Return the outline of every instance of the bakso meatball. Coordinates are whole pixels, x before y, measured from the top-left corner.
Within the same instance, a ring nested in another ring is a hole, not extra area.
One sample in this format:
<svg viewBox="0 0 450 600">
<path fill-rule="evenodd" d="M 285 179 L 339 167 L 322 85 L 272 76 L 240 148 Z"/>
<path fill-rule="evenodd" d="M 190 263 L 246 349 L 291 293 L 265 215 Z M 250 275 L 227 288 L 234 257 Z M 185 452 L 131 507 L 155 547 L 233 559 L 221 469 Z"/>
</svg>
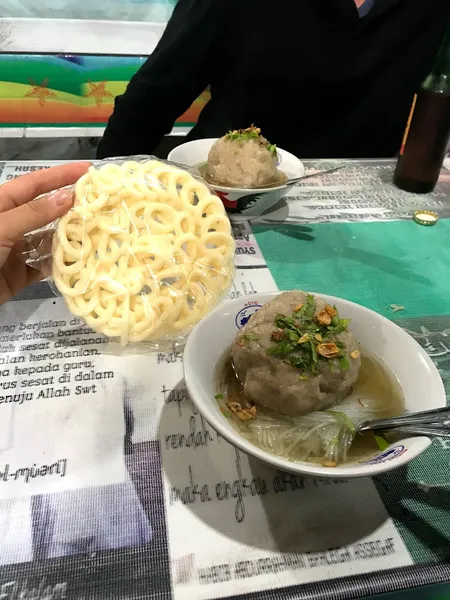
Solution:
<svg viewBox="0 0 450 600">
<path fill-rule="evenodd" d="M 275 146 L 271 145 L 260 133 L 260 129 L 253 126 L 247 129 L 233 131 L 216 141 L 209 152 L 208 161 L 208 174 L 219 183 L 225 186 L 247 188 L 257 188 L 268 184 L 277 179 L 277 155 Z"/>
<path fill-rule="evenodd" d="M 244 395 L 254 403 L 288 415 L 298 415 L 329 408 L 350 394 L 358 376 L 361 362 L 357 339 L 348 330 L 348 321 L 341 318 L 336 309 L 326 304 L 322 298 L 297 291 L 291 291 L 279 295 L 256 312 L 239 332 L 232 348 L 232 358 L 235 371 L 243 386 Z"/>
</svg>

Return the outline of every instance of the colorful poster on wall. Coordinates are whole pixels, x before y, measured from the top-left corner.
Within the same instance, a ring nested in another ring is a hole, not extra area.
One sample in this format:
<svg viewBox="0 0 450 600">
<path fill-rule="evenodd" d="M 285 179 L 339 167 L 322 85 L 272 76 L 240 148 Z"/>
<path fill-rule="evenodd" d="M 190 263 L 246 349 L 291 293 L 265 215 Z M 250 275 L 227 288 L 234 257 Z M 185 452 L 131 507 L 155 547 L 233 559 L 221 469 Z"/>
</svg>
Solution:
<svg viewBox="0 0 450 600">
<path fill-rule="evenodd" d="M 138 21 L 167 22 L 177 0 L 98 0 L 94 3 L 81 0 L 40 0 L 36 2 L 32 0 L 2 0 L 1 7 L 1 18 L 52 18 Z"/>
<path fill-rule="evenodd" d="M 113 109 L 115 97 L 123 92 L 131 78 L 147 58 L 143 57 L 83 56 L 61 55 L 57 56 L 4 54 L 0 56 L 0 123 L 1 127 L 97 126 L 101 127 L 105 125 Z M 186 127 L 192 126 L 197 120 L 199 114 L 209 97 L 206 91 L 192 105 L 185 113 L 178 118 L 176 125 Z"/>
</svg>

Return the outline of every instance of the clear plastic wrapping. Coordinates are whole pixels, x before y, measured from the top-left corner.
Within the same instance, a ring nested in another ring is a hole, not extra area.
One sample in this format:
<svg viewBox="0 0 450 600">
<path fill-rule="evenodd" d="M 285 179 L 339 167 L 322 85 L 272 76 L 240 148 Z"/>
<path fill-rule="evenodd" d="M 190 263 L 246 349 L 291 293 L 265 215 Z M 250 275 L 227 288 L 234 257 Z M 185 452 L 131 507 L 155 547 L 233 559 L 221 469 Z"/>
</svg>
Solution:
<svg viewBox="0 0 450 600">
<path fill-rule="evenodd" d="M 45 231 L 34 232 L 27 240 L 31 249 L 26 262 L 42 270 L 49 269 L 50 231 L 54 232 L 51 244 L 51 280 L 54 287 L 64 298 L 71 313 L 83 319 L 93 330 L 125 345 L 142 341 L 156 349 L 183 343 L 191 328 L 228 293 L 233 277 L 234 242 L 230 224 L 221 201 L 201 179 L 171 163 L 151 157 L 135 157 L 101 162 L 92 167 L 74 186 L 74 206 L 68 213 Z"/>
</svg>

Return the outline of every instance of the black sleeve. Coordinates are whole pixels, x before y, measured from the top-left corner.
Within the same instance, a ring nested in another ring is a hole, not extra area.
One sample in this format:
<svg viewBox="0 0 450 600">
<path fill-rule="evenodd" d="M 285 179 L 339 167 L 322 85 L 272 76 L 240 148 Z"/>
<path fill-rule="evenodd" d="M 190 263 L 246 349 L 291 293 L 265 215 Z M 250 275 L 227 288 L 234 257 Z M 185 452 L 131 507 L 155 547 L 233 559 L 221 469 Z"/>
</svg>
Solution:
<svg viewBox="0 0 450 600">
<path fill-rule="evenodd" d="M 176 119 L 184 113 L 209 84 L 209 64 L 213 58 L 212 43 L 220 25 L 220 17 L 225 0 L 179 0 L 160 41 L 153 53 L 131 80 L 124 94 L 116 98 L 114 110 L 98 149 L 97 158 L 126 155 L 151 153 L 165 134 L 170 132 Z"/>
</svg>

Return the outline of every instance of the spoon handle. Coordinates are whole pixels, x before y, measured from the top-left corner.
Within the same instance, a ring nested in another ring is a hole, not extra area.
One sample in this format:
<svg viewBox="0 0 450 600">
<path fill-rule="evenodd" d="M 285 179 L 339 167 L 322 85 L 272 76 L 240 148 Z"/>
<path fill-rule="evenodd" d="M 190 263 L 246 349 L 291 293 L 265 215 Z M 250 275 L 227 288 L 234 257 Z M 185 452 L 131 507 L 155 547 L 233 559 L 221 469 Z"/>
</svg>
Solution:
<svg viewBox="0 0 450 600">
<path fill-rule="evenodd" d="M 410 425 L 396 428 L 395 431 L 397 433 L 403 433 L 411 435 L 415 435 L 431 437 L 435 437 L 450 438 L 450 427 L 430 426 L 418 426 Z"/>
<path fill-rule="evenodd" d="M 343 166 L 340 166 L 321 171 L 313 173 L 290 179 L 289 179 L 282 185 L 292 185 L 305 179 L 322 176 L 322 175 L 329 174 L 336 172 L 343 169 L 346 165 L 341 165 Z"/>
<path fill-rule="evenodd" d="M 391 428 L 396 428 L 402 426 L 432 423 L 443 423 L 450 420 L 450 408 L 446 407 L 416 413 L 409 413 L 396 417 L 385 419 L 378 419 L 365 422 L 358 430 L 371 430 Z"/>
</svg>

